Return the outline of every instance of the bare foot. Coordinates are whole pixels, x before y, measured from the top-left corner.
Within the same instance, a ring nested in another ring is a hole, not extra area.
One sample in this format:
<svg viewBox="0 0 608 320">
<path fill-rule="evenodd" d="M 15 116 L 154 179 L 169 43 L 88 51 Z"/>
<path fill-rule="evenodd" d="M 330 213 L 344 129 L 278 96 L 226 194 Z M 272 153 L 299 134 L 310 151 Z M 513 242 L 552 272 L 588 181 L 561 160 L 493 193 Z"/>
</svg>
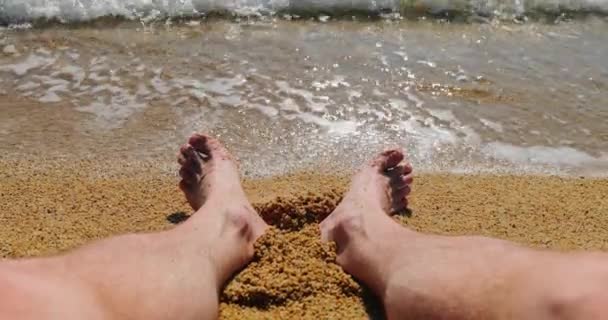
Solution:
<svg viewBox="0 0 608 320">
<path fill-rule="evenodd" d="M 380 215 L 385 216 L 403 209 L 407 207 L 407 196 L 411 191 L 411 184 L 413 180 L 412 167 L 408 163 L 400 164 L 404 158 L 403 152 L 399 150 L 389 150 L 382 153 L 370 162 L 362 167 L 353 179 L 349 190 L 340 204 L 321 224 L 322 237 L 324 241 L 338 241 L 336 231 L 342 232 L 344 227 L 351 226 L 363 227 L 365 220 L 374 221 Z"/>
<path fill-rule="evenodd" d="M 339 213 L 349 211 L 353 215 L 352 207 L 370 209 L 365 211 L 376 213 L 381 210 L 386 214 L 395 213 L 407 207 L 407 196 L 411 191 L 411 184 L 413 180 L 411 164 L 407 163 L 401 164 L 404 159 L 404 155 L 402 151 L 398 150 L 389 150 L 382 153 L 362 168 L 353 178 L 350 189 L 345 196 L 341 204 L 335 211 L 336 215 L 342 215 Z"/>
<path fill-rule="evenodd" d="M 406 196 L 410 193 L 412 180 L 412 167 L 408 164 L 400 164 L 404 157 L 399 150 L 391 150 L 383 153 L 363 168 L 353 179 L 350 189 L 334 212 L 327 217 L 320 225 L 322 237 L 325 241 L 334 241 L 337 246 L 337 263 L 348 273 L 359 279 L 373 290 L 383 300 L 388 318 L 437 319 L 477 319 L 472 315 L 496 301 L 485 300 L 488 288 L 496 289 L 506 277 L 503 265 L 513 264 L 524 259 L 513 256 L 513 246 L 498 240 L 476 237 L 451 237 L 423 234 L 407 229 L 390 218 L 390 213 L 404 208 L 407 204 Z"/>
<path fill-rule="evenodd" d="M 387 224 L 391 222 L 389 215 L 407 207 L 407 196 L 411 191 L 411 184 L 413 180 L 411 164 L 407 163 L 401 164 L 405 157 L 401 150 L 389 150 L 380 154 L 370 162 L 362 167 L 354 177 L 349 190 L 340 204 L 320 225 L 322 240 L 327 241 L 335 241 L 338 247 L 338 263 L 349 273 L 361 278 L 365 277 L 365 266 L 359 264 L 361 240 L 369 238 L 387 228 Z"/>
<path fill-rule="evenodd" d="M 237 166 L 230 153 L 217 139 L 204 135 L 195 133 L 189 139 L 188 143 L 182 146 L 178 155 L 178 161 L 181 166 L 179 173 L 182 178 L 180 188 L 184 193 L 187 200 L 192 208 L 197 211 L 210 202 L 220 211 L 232 215 L 231 220 L 236 219 L 246 223 L 248 228 L 251 228 L 253 238 L 256 239 L 263 233 L 267 226 L 255 211 L 247 199 L 241 185 Z"/>
</svg>

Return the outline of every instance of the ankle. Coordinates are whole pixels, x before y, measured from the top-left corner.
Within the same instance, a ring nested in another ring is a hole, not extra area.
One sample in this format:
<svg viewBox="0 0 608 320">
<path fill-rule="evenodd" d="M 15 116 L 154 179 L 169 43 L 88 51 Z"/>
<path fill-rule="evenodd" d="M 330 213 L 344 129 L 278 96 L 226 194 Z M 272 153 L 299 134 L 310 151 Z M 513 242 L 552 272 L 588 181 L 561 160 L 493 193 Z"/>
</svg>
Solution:
<svg viewBox="0 0 608 320">
<path fill-rule="evenodd" d="M 236 205 L 218 209 L 215 213 L 221 219 L 215 224 L 221 226 L 219 232 L 215 234 L 213 238 L 209 243 L 210 253 L 209 257 L 211 263 L 214 267 L 220 284 L 224 283 L 237 271 L 249 263 L 254 255 L 254 243 L 258 236 L 254 219 L 255 211 L 247 206 L 240 206 Z"/>
<path fill-rule="evenodd" d="M 363 223 L 356 219 L 345 219 L 338 223 L 333 235 L 337 237 L 338 254 L 337 261 L 347 273 L 351 274 L 369 286 L 379 297 L 383 297 L 388 283 L 392 276 L 402 268 L 400 264 L 407 252 L 406 245 L 416 233 L 407 229 L 396 223 L 389 216 L 383 215 L 372 223 Z"/>
<path fill-rule="evenodd" d="M 255 225 L 256 227 L 255 219 L 257 214 L 253 208 L 248 204 L 235 204 L 237 205 L 232 205 L 222 208 L 220 214 L 224 216 L 224 227 L 220 236 L 221 238 L 235 236 L 237 240 L 245 241 L 247 243 L 253 243 L 256 239 Z"/>
</svg>

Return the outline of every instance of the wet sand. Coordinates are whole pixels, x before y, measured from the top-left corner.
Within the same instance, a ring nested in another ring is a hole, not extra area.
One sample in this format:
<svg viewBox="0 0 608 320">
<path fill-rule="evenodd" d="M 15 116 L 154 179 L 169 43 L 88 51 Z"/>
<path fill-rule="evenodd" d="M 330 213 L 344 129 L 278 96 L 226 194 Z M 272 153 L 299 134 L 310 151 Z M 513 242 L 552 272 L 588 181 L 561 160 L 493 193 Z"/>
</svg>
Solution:
<svg viewBox="0 0 608 320">
<path fill-rule="evenodd" d="M 55 254 L 93 240 L 128 232 L 148 232 L 168 229 L 188 217 L 190 210 L 177 187 L 178 178 L 148 163 L 55 162 L 48 164 L 26 161 L 1 160 L 0 168 L 0 256 L 10 258 L 38 256 Z M 324 318 L 357 319 L 382 316 L 377 301 L 363 288 L 335 264 L 335 254 L 332 246 L 320 243 L 316 224 L 336 206 L 349 181 L 346 174 L 326 175 L 311 173 L 299 173 L 260 180 L 245 181 L 246 191 L 260 214 L 275 227 L 257 243 L 254 261 L 228 284 L 222 296 L 221 319 L 295 318 L 300 319 Z M 411 201 L 411 216 L 400 216 L 395 219 L 417 230 L 443 234 L 474 234 L 494 236 L 541 248 L 570 249 L 608 249 L 608 179 L 570 178 L 557 177 L 432 174 L 419 174 L 416 179 Z"/>
</svg>

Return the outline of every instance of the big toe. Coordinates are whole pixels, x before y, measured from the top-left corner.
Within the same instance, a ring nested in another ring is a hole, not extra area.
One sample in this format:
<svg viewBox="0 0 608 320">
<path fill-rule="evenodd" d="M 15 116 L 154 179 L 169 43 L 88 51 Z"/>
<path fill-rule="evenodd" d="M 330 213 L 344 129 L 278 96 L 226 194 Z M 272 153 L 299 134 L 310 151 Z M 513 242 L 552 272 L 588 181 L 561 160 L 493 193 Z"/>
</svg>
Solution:
<svg viewBox="0 0 608 320">
<path fill-rule="evenodd" d="M 384 172 L 397 166 L 401 163 L 405 157 L 403 151 L 400 149 L 391 149 L 385 151 L 381 153 L 375 158 L 371 161 L 371 166 L 378 168 L 379 171 Z"/>
<path fill-rule="evenodd" d="M 188 144 L 181 147 L 178 156 L 178 161 L 181 166 L 179 173 L 182 179 L 184 185 L 193 185 L 197 184 L 202 174 L 202 165 L 201 160 L 194 147 Z"/>
<path fill-rule="evenodd" d="M 383 181 L 389 182 L 386 184 L 382 183 L 387 190 L 388 199 L 385 203 L 385 208 L 389 213 L 394 212 L 398 212 L 407 207 L 408 203 L 407 197 L 411 191 L 411 185 L 413 181 L 413 169 L 409 162 L 405 161 L 404 151 L 397 149 L 392 149 L 380 153 L 371 163 L 372 168 L 378 173 L 386 177 Z"/>
<path fill-rule="evenodd" d="M 201 153 L 205 160 L 217 159 L 224 160 L 228 160 L 232 158 L 226 148 L 216 139 L 204 134 L 194 133 L 189 139 L 189 144 L 193 146 L 197 152 Z"/>
</svg>

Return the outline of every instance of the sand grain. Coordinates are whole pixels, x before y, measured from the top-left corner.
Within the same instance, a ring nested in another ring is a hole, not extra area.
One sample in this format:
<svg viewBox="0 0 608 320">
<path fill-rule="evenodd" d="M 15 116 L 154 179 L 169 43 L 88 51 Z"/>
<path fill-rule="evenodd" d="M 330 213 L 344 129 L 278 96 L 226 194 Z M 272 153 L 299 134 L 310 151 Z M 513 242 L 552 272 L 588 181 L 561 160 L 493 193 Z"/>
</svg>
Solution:
<svg viewBox="0 0 608 320">
<path fill-rule="evenodd" d="M 149 166 L 139 166 L 132 164 L 100 164 L 92 162 L 46 164 L 42 167 L 31 162 L 1 161 L 0 169 L 0 257 L 15 258 L 56 254 L 93 240 L 127 232 L 150 232 L 168 229 L 187 218 L 191 211 L 177 187 L 178 178 Z M 221 298 L 221 319 L 259 319 L 280 318 L 309 319 L 362 319 L 369 316 L 382 317 L 377 301 L 335 263 L 335 253 L 332 245 L 320 243 L 317 223 L 334 209 L 346 189 L 349 178 L 343 175 L 321 175 L 310 172 L 245 182 L 245 189 L 255 207 L 274 227 L 257 242 L 254 261 L 227 285 Z M 508 239 L 533 246 L 561 249 L 608 249 L 608 236 L 608 179 L 598 179 L 520 176 L 487 176 L 435 174 L 417 176 L 411 200 L 412 217 L 398 216 L 397 220 L 417 230 L 443 234 L 478 234 Z"/>
</svg>

